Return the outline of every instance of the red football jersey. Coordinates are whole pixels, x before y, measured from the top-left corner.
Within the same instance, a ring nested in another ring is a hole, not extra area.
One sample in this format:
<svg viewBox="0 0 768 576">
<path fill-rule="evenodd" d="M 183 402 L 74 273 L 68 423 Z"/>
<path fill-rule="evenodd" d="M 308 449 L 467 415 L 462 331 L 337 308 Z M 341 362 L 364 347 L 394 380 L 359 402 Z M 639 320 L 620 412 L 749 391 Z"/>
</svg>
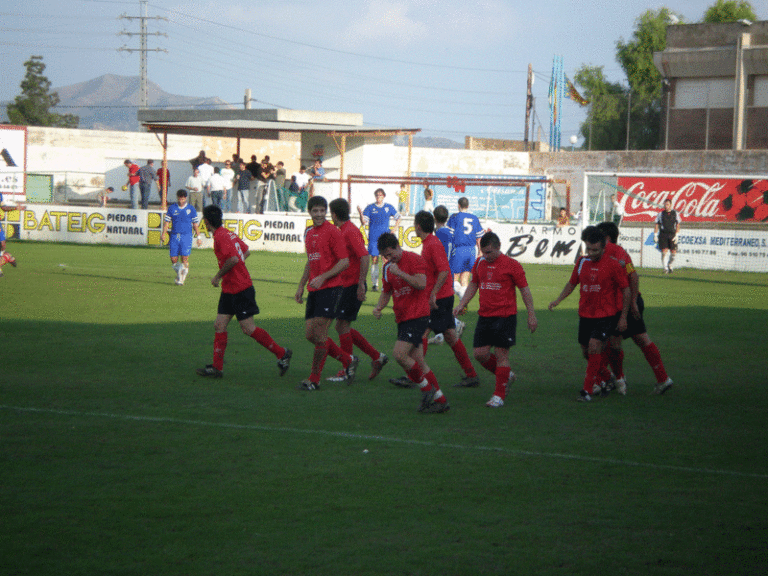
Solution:
<svg viewBox="0 0 768 576">
<path fill-rule="evenodd" d="M 214 244 L 214 252 L 218 261 L 219 269 L 221 269 L 226 261 L 233 256 L 238 257 L 239 261 L 234 267 L 221 278 L 221 284 L 222 292 L 235 294 L 244 290 L 252 285 L 252 281 L 245 265 L 245 260 L 244 255 L 248 248 L 247 244 L 235 235 L 236 234 L 222 226 L 217 229 L 213 234 Z"/>
<path fill-rule="evenodd" d="M 357 226 L 356 226 L 349 220 L 341 225 L 340 229 L 350 263 L 349 267 L 341 273 L 342 279 L 342 286 L 347 287 L 359 284 L 360 266 L 361 258 L 367 255 L 368 253 L 362 234 Z"/>
<path fill-rule="evenodd" d="M 518 261 L 502 253 L 493 263 L 489 263 L 483 256 L 475 262 L 472 273 L 472 282 L 477 284 L 479 292 L 479 316 L 488 317 L 507 317 L 517 313 L 517 298 L 515 288 L 521 289 L 528 286 L 524 270 Z"/>
<path fill-rule="evenodd" d="M 623 300 L 622 293 L 623 289 L 629 286 L 627 274 L 616 259 L 603 255 L 598 262 L 594 262 L 587 257 L 582 257 L 575 266 L 569 281 L 573 286 L 580 285 L 579 316 L 586 318 L 603 318 L 615 315 L 622 310 Z"/>
<path fill-rule="evenodd" d="M 427 285 L 426 290 L 428 297 L 435 285 L 439 273 L 446 270 L 449 274 L 436 296 L 437 300 L 453 295 L 453 279 L 446 253 L 441 241 L 431 233 L 422 242 L 422 247 L 421 256 L 425 260 L 427 273 Z"/>
<path fill-rule="evenodd" d="M 396 322 L 400 323 L 409 320 L 430 316 L 429 294 L 427 290 L 417 290 L 401 278 L 389 273 L 390 262 L 386 262 L 383 269 L 383 286 L 382 291 L 391 293 L 393 297 L 393 306 Z M 402 257 L 397 265 L 402 271 L 410 275 L 427 274 L 426 263 L 420 255 L 412 252 L 403 251 Z"/>
<path fill-rule="evenodd" d="M 339 260 L 349 257 L 341 233 L 338 228 L 329 221 L 325 221 L 320 227 L 311 226 L 305 233 L 305 246 L 310 266 L 310 274 L 309 281 L 333 268 Z M 325 282 L 319 289 L 323 289 L 342 286 L 342 274 L 338 274 Z M 309 291 L 316 290 L 307 286 Z"/>
</svg>

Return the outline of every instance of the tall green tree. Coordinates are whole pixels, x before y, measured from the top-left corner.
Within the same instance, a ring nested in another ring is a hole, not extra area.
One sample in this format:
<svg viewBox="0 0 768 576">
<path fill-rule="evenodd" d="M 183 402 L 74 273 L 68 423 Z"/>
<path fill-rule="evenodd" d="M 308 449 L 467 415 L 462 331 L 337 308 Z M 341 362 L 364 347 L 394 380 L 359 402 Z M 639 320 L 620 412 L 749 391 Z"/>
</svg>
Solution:
<svg viewBox="0 0 768 576">
<path fill-rule="evenodd" d="M 608 82 L 602 75 L 602 67 L 596 75 L 597 68 L 583 65 L 575 76 L 576 82 L 584 89 L 586 98 L 592 101 L 592 108 L 588 119 L 581 127 L 580 131 L 586 142 L 590 141 L 589 137 L 590 125 L 592 132 L 592 149 L 605 150 L 626 148 L 627 142 L 627 111 L 629 107 L 629 149 L 656 149 L 660 141 L 660 130 L 662 91 L 662 79 L 653 62 L 653 52 L 665 50 L 666 44 L 666 28 L 672 21 L 673 14 L 666 7 L 655 10 L 648 10 L 638 18 L 632 38 L 626 42 L 622 39 L 617 40 L 617 60 L 624 70 L 629 85 Z M 674 15 L 677 21 L 683 20 L 679 15 Z"/>
<path fill-rule="evenodd" d="M 51 83 L 44 74 L 45 66 L 42 56 L 32 56 L 23 64 L 26 68 L 26 73 L 21 85 L 21 94 L 15 98 L 15 101 L 7 106 L 7 114 L 11 124 L 35 126 L 46 126 L 70 128 L 76 128 L 79 123 L 79 117 L 71 114 L 58 114 L 50 111 L 60 102 L 57 92 L 50 92 Z"/>
<path fill-rule="evenodd" d="M 756 21 L 757 17 L 751 4 L 745 0 L 717 0 L 716 3 L 709 7 L 704 15 L 703 23 L 713 23 L 734 22 L 743 19 Z"/>
</svg>

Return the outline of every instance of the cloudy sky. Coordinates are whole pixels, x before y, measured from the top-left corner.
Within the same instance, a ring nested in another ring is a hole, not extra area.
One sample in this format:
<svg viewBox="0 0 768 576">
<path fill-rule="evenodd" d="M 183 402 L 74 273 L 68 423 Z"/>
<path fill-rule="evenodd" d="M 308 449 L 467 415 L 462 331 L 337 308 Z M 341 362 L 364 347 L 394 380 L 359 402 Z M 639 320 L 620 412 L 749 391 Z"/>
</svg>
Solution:
<svg viewBox="0 0 768 576">
<path fill-rule="evenodd" d="M 169 93 L 190 96 L 215 96 L 241 106 L 246 88 L 251 88 L 255 106 L 363 113 L 365 124 L 422 129 L 422 135 L 447 137 L 462 142 L 465 135 L 519 139 L 523 137 L 527 68 L 533 66 L 536 122 L 549 127 L 547 92 L 554 55 L 562 55 L 566 75 L 572 76 L 582 64 L 602 66 L 608 79 L 624 82 L 624 76 L 615 59 L 615 41 L 631 39 L 636 19 L 646 10 L 667 7 L 688 22 L 697 22 L 714 1 L 674 0 L 665 3 L 594 0 L 590 2 L 497 0 L 286 0 L 192 2 L 149 0 L 146 4 L 149 48 L 168 51 L 148 53 L 148 78 Z M 33 55 L 43 55 L 47 74 L 54 87 L 86 81 L 108 73 L 135 77 L 139 70 L 139 53 L 118 50 L 139 48 L 139 20 L 123 17 L 140 17 L 142 2 L 111 0 L 0 0 L 0 63 L 2 67 L 0 102 L 14 99 L 24 74 L 23 62 Z M 562 113 L 562 137 L 565 144 L 584 118 L 584 109 L 566 99 Z M 753 2 L 759 19 L 768 19 L 766 1 Z"/>
</svg>

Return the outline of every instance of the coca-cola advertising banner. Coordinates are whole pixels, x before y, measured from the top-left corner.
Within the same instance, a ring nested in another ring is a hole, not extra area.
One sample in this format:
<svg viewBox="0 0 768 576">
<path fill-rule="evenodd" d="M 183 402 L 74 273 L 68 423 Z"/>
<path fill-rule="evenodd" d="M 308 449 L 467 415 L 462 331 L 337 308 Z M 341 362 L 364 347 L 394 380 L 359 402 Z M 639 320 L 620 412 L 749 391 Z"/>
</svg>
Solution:
<svg viewBox="0 0 768 576">
<path fill-rule="evenodd" d="M 670 176 L 618 176 L 616 197 L 624 212 L 624 221 L 639 222 L 652 222 L 663 207 L 664 200 L 670 199 L 672 203 L 672 208 L 678 212 L 684 222 L 768 222 L 768 179 L 753 179 L 720 177 Z M 627 190 L 628 194 L 622 193 L 621 189 Z"/>
</svg>

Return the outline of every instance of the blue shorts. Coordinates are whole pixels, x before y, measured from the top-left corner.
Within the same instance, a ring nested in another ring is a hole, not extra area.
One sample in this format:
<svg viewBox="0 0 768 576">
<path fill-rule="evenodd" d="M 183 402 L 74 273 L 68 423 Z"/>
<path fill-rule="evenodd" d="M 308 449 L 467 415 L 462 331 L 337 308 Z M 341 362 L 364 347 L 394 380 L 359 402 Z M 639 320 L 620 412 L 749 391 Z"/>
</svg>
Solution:
<svg viewBox="0 0 768 576">
<path fill-rule="evenodd" d="M 464 272 L 471 272 L 476 259 L 476 248 L 473 244 L 472 246 L 458 246 L 454 247 L 454 252 L 449 263 L 452 274 L 458 274 Z"/>
<path fill-rule="evenodd" d="M 380 236 L 385 233 L 389 232 L 389 228 L 379 229 L 373 229 L 373 230 L 369 228 L 368 235 L 369 233 L 368 250 L 369 255 L 374 256 L 379 256 L 379 252 L 377 244 Z"/>
<path fill-rule="evenodd" d="M 175 257 L 182 256 L 186 257 L 190 255 L 194 236 L 190 234 L 189 235 L 175 234 L 171 232 L 170 234 L 169 245 L 170 256 Z"/>
<path fill-rule="evenodd" d="M 6 239 L 5 226 L 0 220 L 0 241 L 5 241 Z"/>
</svg>

